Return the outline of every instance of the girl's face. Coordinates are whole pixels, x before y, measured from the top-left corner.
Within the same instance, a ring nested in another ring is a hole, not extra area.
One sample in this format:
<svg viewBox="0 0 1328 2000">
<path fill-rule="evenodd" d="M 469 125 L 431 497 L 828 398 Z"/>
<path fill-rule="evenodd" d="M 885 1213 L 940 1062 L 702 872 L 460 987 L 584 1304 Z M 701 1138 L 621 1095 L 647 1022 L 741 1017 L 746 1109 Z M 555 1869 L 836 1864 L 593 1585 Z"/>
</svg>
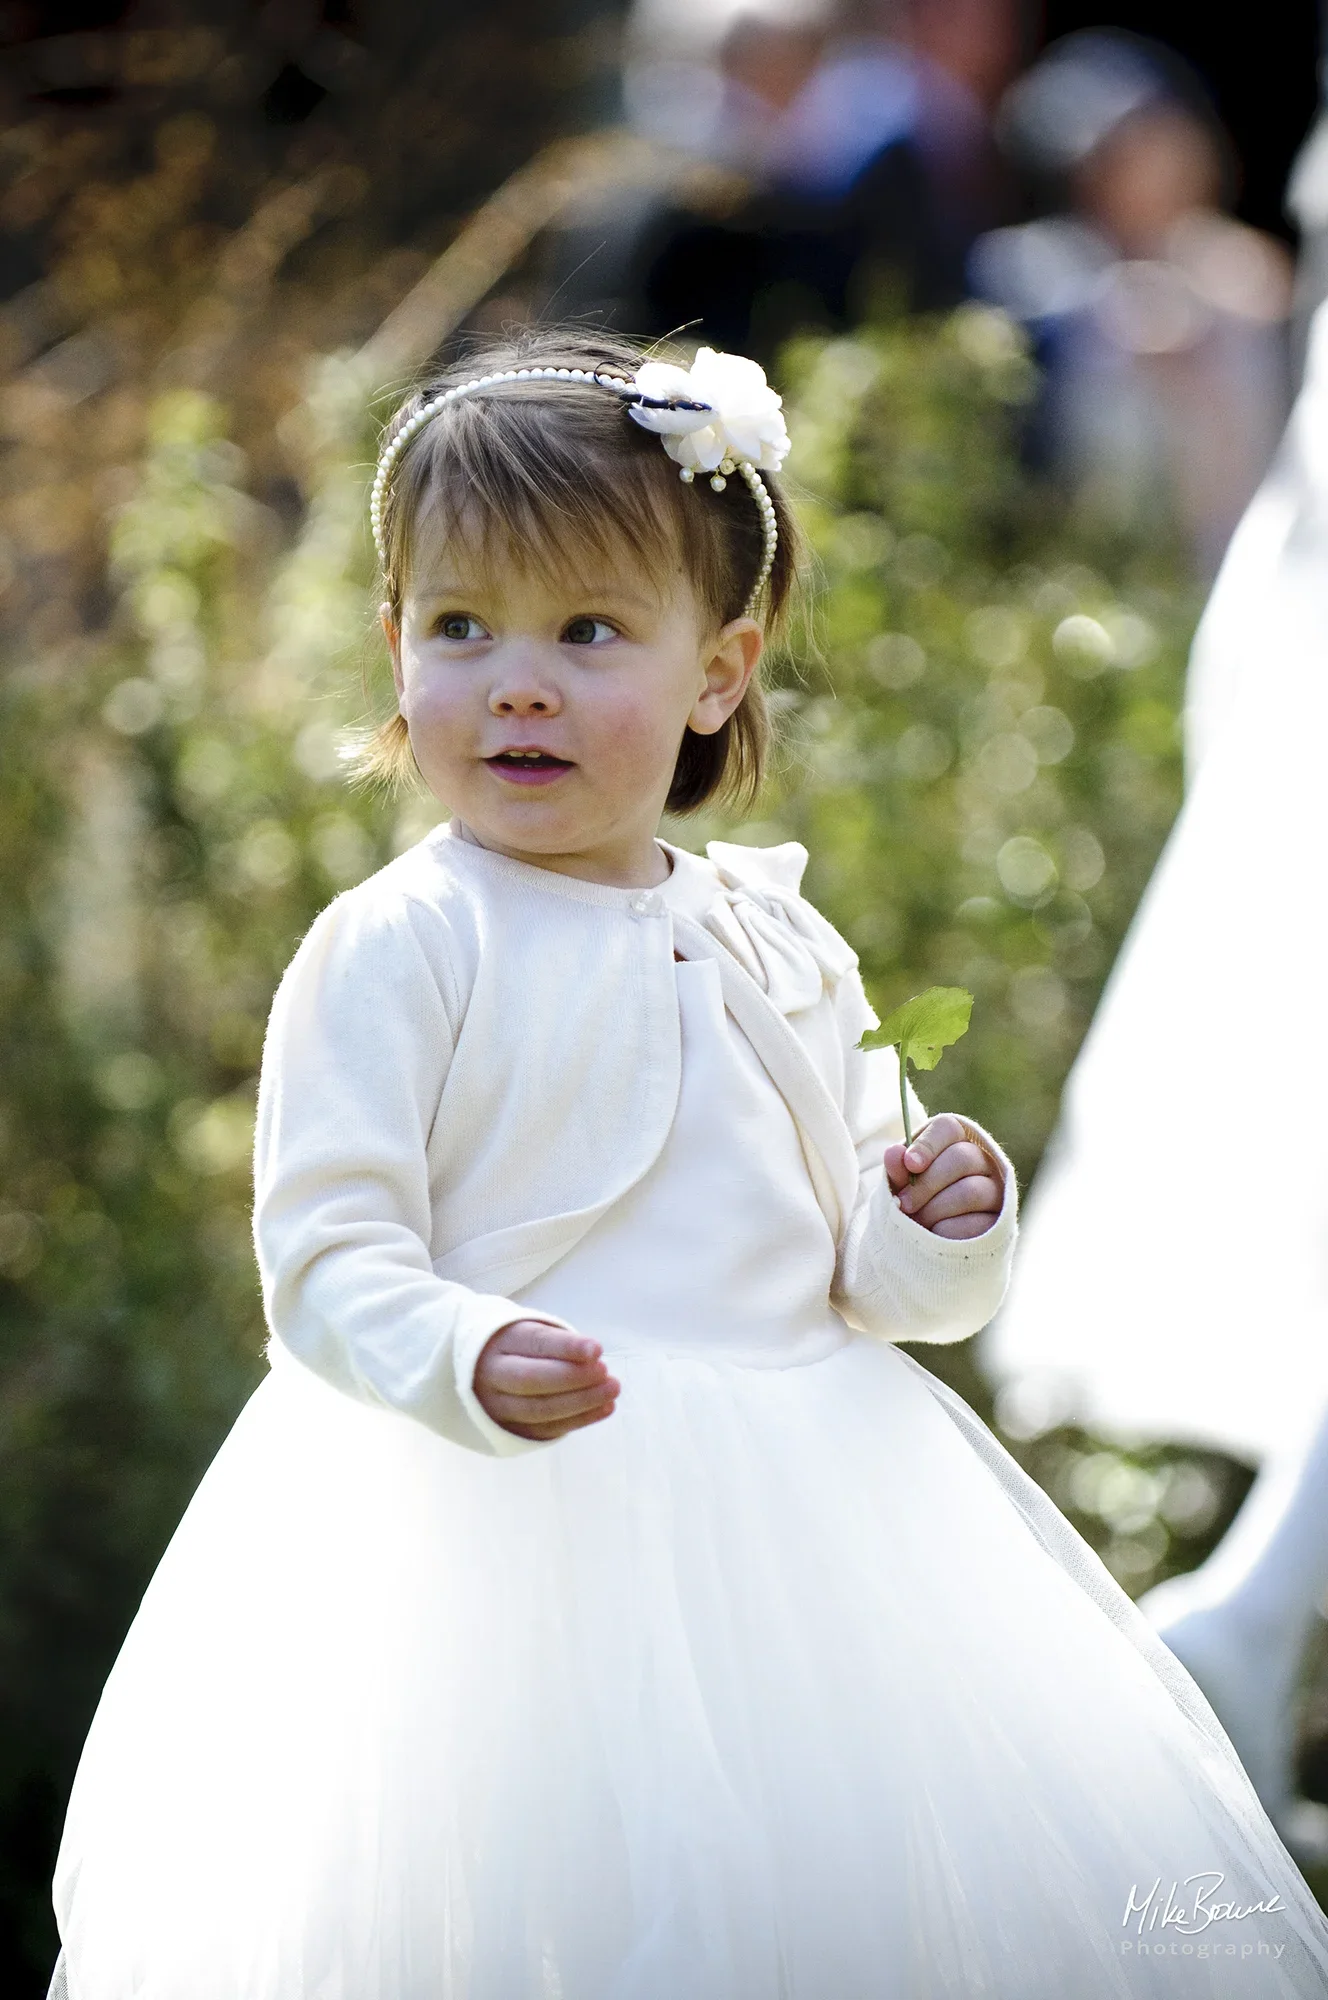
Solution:
<svg viewBox="0 0 1328 2000">
<path fill-rule="evenodd" d="M 436 547 L 420 533 L 399 627 L 386 604 L 381 613 L 413 754 L 430 789 L 483 845 L 518 859 L 582 878 L 636 887 L 658 882 L 669 872 L 655 838 L 685 727 L 712 734 L 737 707 L 760 656 L 763 634 L 754 620 L 740 617 L 714 632 L 681 565 L 658 586 L 624 555 L 596 563 L 593 576 L 550 580 L 516 562 L 481 568 L 459 543 Z"/>
</svg>

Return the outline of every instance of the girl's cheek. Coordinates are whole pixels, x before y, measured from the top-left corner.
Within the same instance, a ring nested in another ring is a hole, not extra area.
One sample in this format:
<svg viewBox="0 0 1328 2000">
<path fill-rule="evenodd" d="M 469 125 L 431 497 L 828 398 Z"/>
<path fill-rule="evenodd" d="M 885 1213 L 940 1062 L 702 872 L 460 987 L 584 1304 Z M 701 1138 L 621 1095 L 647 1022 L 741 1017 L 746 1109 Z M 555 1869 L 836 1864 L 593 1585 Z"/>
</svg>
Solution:
<svg viewBox="0 0 1328 2000">
<path fill-rule="evenodd" d="M 412 683 L 408 681 L 403 710 L 412 726 L 425 730 L 443 731 L 454 728 L 463 713 L 465 704 L 458 697 L 458 692 L 439 677 L 424 675 Z"/>
<path fill-rule="evenodd" d="M 595 732 L 607 753 L 626 763 L 648 768 L 673 753 L 677 724 L 672 705 L 662 700 L 653 701 L 634 690 L 601 708 Z"/>
</svg>

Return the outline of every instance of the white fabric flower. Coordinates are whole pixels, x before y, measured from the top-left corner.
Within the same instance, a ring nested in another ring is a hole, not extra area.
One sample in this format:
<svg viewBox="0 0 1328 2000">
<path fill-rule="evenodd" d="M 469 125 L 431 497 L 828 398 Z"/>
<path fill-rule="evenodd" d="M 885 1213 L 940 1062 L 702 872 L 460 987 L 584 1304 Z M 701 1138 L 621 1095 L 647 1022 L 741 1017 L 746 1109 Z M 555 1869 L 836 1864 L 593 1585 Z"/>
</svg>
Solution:
<svg viewBox="0 0 1328 2000">
<path fill-rule="evenodd" d="M 702 347 L 689 370 L 667 362 L 645 362 L 635 374 L 635 386 L 644 396 L 698 402 L 709 406 L 704 410 L 658 409 L 629 405 L 632 419 L 662 437 L 667 452 L 677 463 L 694 471 L 713 471 L 727 457 L 748 461 L 761 470 L 778 471 L 790 447 L 779 395 L 768 385 L 763 369 L 753 360 Z"/>
</svg>

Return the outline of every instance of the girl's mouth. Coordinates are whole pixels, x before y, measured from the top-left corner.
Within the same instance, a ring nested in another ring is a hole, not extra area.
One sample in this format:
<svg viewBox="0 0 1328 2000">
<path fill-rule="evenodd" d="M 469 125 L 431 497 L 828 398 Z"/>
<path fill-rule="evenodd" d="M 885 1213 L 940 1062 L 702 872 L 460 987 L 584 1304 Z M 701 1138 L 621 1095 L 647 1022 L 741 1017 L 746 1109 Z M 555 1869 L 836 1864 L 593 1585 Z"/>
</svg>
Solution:
<svg viewBox="0 0 1328 2000">
<path fill-rule="evenodd" d="M 539 785 L 551 783 L 573 766 L 570 762 L 542 752 L 532 755 L 523 753 L 501 752 L 485 760 L 489 768 L 507 782 L 519 785 Z"/>
</svg>

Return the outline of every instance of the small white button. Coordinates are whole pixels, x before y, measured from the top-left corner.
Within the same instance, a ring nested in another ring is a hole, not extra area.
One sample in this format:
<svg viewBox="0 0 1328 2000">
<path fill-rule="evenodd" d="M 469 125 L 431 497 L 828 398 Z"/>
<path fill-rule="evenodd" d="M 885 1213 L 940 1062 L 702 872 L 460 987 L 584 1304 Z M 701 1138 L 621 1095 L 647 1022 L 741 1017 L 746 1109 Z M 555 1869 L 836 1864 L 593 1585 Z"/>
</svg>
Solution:
<svg viewBox="0 0 1328 2000">
<path fill-rule="evenodd" d="M 643 915 L 655 916 L 663 913 L 663 901 L 654 891 L 644 891 L 631 898 L 630 907 L 634 912 Z"/>
</svg>

